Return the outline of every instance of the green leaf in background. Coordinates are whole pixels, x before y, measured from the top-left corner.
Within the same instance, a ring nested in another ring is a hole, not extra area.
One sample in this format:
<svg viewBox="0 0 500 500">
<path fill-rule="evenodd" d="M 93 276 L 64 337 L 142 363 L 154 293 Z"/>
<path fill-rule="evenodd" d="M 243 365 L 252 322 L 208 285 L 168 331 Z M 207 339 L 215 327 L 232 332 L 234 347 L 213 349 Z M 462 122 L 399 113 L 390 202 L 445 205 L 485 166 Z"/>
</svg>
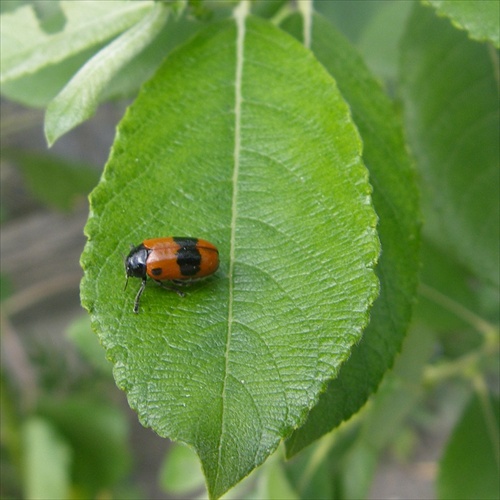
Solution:
<svg viewBox="0 0 500 500">
<path fill-rule="evenodd" d="M 250 18 L 245 23 L 243 10 L 238 10 L 237 22 L 215 23 L 170 56 L 154 78 L 145 86 L 123 121 L 100 184 L 91 197 L 92 212 L 85 231 L 89 239 L 81 261 L 86 274 L 81 286 L 82 302 L 92 315 L 93 325 L 115 366 L 113 375 L 144 423 L 159 434 L 191 445 L 199 454 L 211 497 L 218 497 L 264 461 L 285 435 L 302 422 L 328 380 L 335 376 L 366 324 L 369 308 L 379 289 L 373 270 L 379 251 L 367 174 L 360 157 L 360 142 L 346 106 L 329 75 L 301 45 L 268 22 Z M 147 237 L 185 235 L 207 238 L 219 247 L 222 265 L 215 276 L 191 287 L 184 299 L 150 284 L 143 295 L 140 315 L 133 314 L 134 286 L 124 292 L 123 254 L 131 243 L 137 244 Z"/>
<path fill-rule="evenodd" d="M 413 327 L 406 338 L 400 355 L 396 360 L 393 371 L 385 378 L 371 405 L 367 410 L 361 425 L 361 430 L 357 439 L 346 455 L 343 465 L 343 479 L 341 483 L 343 490 L 343 498 L 367 498 L 378 466 L 380 462 L 380 455 L 389 444 L 395 440 L 406 420 L 415 410 L 424 394 L 422 380 L 425 368 L 434 352 L 435 344 L 435 338 L 428 329 L 421 327 Z"/>
<path fill-rule="evenodd" d="M 51 100 L 57 95 L 81 66 L 101 49 L 103 45 L 85 50 L 63 60 L 56 64 L 44 67 L 32 74 L 28 74 L 15 80 L 5 83 L 1 85 L 1 92 L 2 96 L 10 100 L 18 102 L 26 106 L 41 108 L 46 107 Z"/>
<path fill-rule="evenodd" d="M 64 211 L 69 211 L 75 206 L 77 202 L 85 199 L 98 182 L 99 174 L 97 170 L 86 164 L 76 163 L 56 156 L 43 153 L 32 153 L 12 151 L 4 151 L 4 156 L 14 161 L 21 171 L 28 186 L 36 198 L 48 206 Z"/>
<path fill-rule="evenodd" d="M 330 1 L 318 1 L 314 2 L 314 9 L 326 18 L 354 44 L 356 43 L 379 9 L 384 8 L 385 0 L 380 0 L 376 2 L 368 2 L 350 1 L 346 2 Z M 392 3 L 392 0 L 388 1 Z"/>
<path fill-rule="evenodd" d="M 49 146 L 53 144 L 58 138 L 91 116 L 96 110 L 101 92 L 118 72 L 158 35 L 167 20 L 169 11 L 166 5 L 161 2 L 157 2 L 154 8 L 145 15 L 143 19 L 104 48 L 85 64 L 64 88 L 47 107 L 44 129 Z"/>
<path fill-rule="evenodd" d="M 377 76 L 387 82 L 393 83 L 397 81 L 399 73 L 399 42 L 404 30 L 407 20 L 412 8 L 412 2 L 406 1 L 378 1 L 374 3 L 377 5 L 377 9 L 362 31 L 355 45 L 361 54 L 367 65 Z M 386 28 L 391 25 L 391 29 Z"/>
<path fill-rule="evenodd" d="M 314 15 L 312 23 L 312 51 L 335 78 L 340 90 L 350 105 L 352 115 L 364 142 L 363 158 L 370 172 L 370 179 L 373 186 L 372 198 L 379 218 L 379 236 L 383 247 L 377 270 L 381 285 L 381 292 L 371 311 L 369 325 L 360 344 L 355 347 L 351 357 L 343 367 L 337 380 L 332 381 L 303 427 L 295 432 L 287 442 L 287 454 L 291 456 L 347 419 L 365 403 L 368 396 L 375 390 L 400 348 L 409 323 L 418 279 L 419 245 L 419 231 L 420 223 L 417 192 L 413 172 L 405 147 L 401 126 L 392 104 L 382 91 L 352 46 L 322 16 Z M 300 38 L 302 31 L 301 16 L 293 15 L 283 23 L 283 27 Z"/>
<path fill-rule="evenodd" d="M 476 275 L 498 287 L 500 279 L 499 260 L 500 223 L 499 216 L 499 158 L 498 135 L 499 112 L 497 71 L 498 65 L 498 54 L 491 51 L 488 46 L 469 40 L 464 32 L 453 28 L 447 19 L 437 17 L 434 10 L 416 5 L 403 40 L 401 72 L 404 108 L 409 138 L 421 172 L 424 215 L 426 220 L 425 233 L 433 243 L 453 256 Z"/>
<path fill-rule="evenodd" d="M 104 401 L 94 401 L 80 396 L 63 400 L 47 399 L 41 402 L 39 413 L 53 424 L 73 450 L 72 473 L 74 484 L 84 492 L 86 498 L 93 498 L 98 491 L 110 488 L 127 473 L 131 463 L 130 452 L 127 445 L 128 435 L 128 426 L 125 413 Z M 50 462 L 49 455 L 45 455 L 44 461 Z"/>
<path fill-rule="evenodd" d="M 472 277 L 470 271 L 450 257 L 448 253 L 441 251 L 425 240 L 422 249 L 422 260 L 421 283 L 419 289 L 419 298 L 415 312 L 415 320 L 433 329 L 439 336 L 441 354 L 450 359 L 460 356 L 466 356 L 468 352 L 480 348 L 485 340 L 485 336 L 494 336 L 494 325 L 498 323 L 498 306 L 500 302 L 499 291 L 495 287 L 485 285 Z"/>
<path fill-rule="evenodd" d="M 92 331 L 89 317 L 85 314 L 73 321 L 67 329 L 67 335 L 76 346 L 83 357 L 99 372 L 107 376 L 111 376 L 111 365 L 106 359 L 103 351 L 96 336 L 92 335 Z"/>
<path fill-rule="evenodd" d="M 251 8 L 254 15 L 268 19 L 272 19 L 274 16 L 279 15 L 280 11 L 287 8 L 288 0 L 253 0 Z"/>
<path fill-rule="evenodd" d="M 298 500 L 301 498 L 294 489 L 286 474 L 283 461 L 277 451 L 277 456 L 275 456 L 267 462 L 263 468 L 262 474 L 259 478 L 258 491 L 258 498 L 269 500 Z"/>
<path fill-rule="evenodd" d="M 500 495 L 500 462 L 499 437 L 500 419 L 498 398 L 486 395 L 483 399 L 475 395 L 465 409 L 450 438 L 441 461 L 437 480 L 438 498 L 444 500 L 462 498 L 473 500 L 499 499 Z"/>
<path fill-rule="evenodd" d="M 337 430 L 324 438 L 316 441 L 286 462 L 286 469 L 288 477 L 299 497 L 305 499 L 342 499 L 343 479 L 341 475 L 343 467 L 342 458 L 346 456 L 358 437 L 361 419 L 355 417 Z"/>
<path fill-rule="evenodd" d="M 149 44 L 145 49 L 136 56 L 119 71 L 113 77 L 100 96 L 100 100 L 103 101 L 119 97 L 135 97 L 141 85 L 152 77 L 169 52 L 174 48 L 189 39 L 200 28 L 200 24 L 192 19 L 189 15 L 189 11 L 185 11 L 183 15 L 170 15 L 166 23 L 158 35 Z"/>
<path fill-rule="evenodd" d="M 86 1 L 62 0 L 59 3 L 65 22 L 62 30 L 54 33 L 45 32 L 37 17 L 33 5 L 24 5 L 13 11 L 3 13 L 1 17 L 1 64 L 0 83 L 4 83 L 37 71 L 44 67 L 57 63 L 82 51 L 111 38 L 134 24 L 153 8 L 154 2 L 150 1 L 134 2 L 116 0 L 112 1 L 84 0 Z"/>
<path fill-rule="evenodd" d="M 394 368 L 384 379 L 376 395 L 364 409 L 334 432 L 315 442 L 291 458 L 287 465 L 288 476 L 301 498 L 317 499 L 315 498 L 370 498 L 370 488 L 382 454 L 388 446 L 399 442 L 407 421 L 414 413 L 421 403 L 421 399 L 425 394 L 421 384 L 425 368 L 434 351 L 435 338 L 427 328 L 411 328 L 405 339 L 402 350 L 395 362 Z"/>
<path fill-rule="evenodd" d="M 3 273 L 0 273 L 0 301 L 4 301 L 8 299 L 12 294 L 14 287 L 11 278 L 7 275 Z"/>
<path fill-rule="evenodd" d="M 170 15 L 166 23 L 155 39 L 150 41 L 149 45 L 116 73 L 98 97 L 100 102 L 112 99 L 134 96 L 143 82 L 150 79 L 170 50 L 193 35 L 199 27 L 199 23 L 194 22 L 187 14 L 179 16 Z M 1 91 L 3 95 L 10 99 L 32 107 L 45 107 L 58 94 L 81 67 L 101 50 L 105 47 L 106 41 L 98 45 L 67 58 L 60 62 L 43 68 L 38 71 L 2 85 Z"/>
<path fill-rule="evenodd" d="M 170 495 L 180 495 L 185 496 L 196 493 L 197 490 L 201 490 L 205 484 L 203 475 L 198 458 L 193 450 L 183 445 L 173 443 L 170 448 L 161 468 L 159 481 L 163 490 Z"/>
<path fill-rule="evenodd" d="M 449 17 L 455 27 L 467 30 L 471 38 L 480 41 L 490 41 L 498 48 L 500 48 L 500 2 L 493 0 L 425 0 L 425 2 L 433 6 L 440 15 Z"/>
<path fill-rule="evenodd" d="M 22 430 L 23 454 L 23 482 L 25 498 L 34 499 L 45 499 L 64 500 L 70 497 L 72 456 L 72 449 L 51 423 L 40 417 L 32 417 L 24 423 Z"/>
</svg>

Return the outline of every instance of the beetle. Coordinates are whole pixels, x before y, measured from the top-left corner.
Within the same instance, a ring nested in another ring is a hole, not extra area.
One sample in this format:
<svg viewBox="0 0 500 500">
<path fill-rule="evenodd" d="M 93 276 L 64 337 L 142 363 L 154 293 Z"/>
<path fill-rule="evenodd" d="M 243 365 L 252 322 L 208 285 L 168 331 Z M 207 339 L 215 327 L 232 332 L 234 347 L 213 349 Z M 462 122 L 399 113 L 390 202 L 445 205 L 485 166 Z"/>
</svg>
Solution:
<svg viewBox="0 0 500 500">
<path fill-rule="evenodd" d="M 184 296 L 183 292 L 176 288 L 165 285 L 162 281 L 167 280 L 177 284 L 185 284 L 208 276 L 216 272 L 219 266 L 219 253 L 217 248 L 211 243 L 205 240 L 189 237 L 163 237 L 144 240 L 140 245 L 131 247 L 130 252 L 125 260 L 126 280 L 125 289 L 127 286 L 129 277 L 137 277 L 142 279 L 141 286 L 135 298 L 133 311 L 138 314 L 140 298 L 146 286 L 148 276 L 155 281 L 162 287 L 176 292 L 180 296 Z"/>
</svg>

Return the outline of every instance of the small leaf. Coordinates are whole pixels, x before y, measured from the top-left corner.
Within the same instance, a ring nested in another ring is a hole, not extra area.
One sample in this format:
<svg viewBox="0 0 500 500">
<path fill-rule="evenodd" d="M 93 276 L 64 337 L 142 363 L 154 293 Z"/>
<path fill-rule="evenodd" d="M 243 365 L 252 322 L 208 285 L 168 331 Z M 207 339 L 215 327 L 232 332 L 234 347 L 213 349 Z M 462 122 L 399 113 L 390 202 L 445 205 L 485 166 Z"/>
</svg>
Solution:
<svg viewBox="0 0 500 500">
<path fill-rule="evenodd" d="M 81 52 L 52 65 L 43 67 L 35 73 L 28 74 L 15 80 L 9 81 L 1 85 L 1 94 L 8 99 L 30 107 L 44 108 L 58 94 L 77 71 L 94 55 L 103 47 L 101 46 L 96 46 Z"/>
<path fill-rule="evenodd" d="M 447 20 L 437 17 L 432 9 L 417 6 L 411 16 L 402 46 L 402 94 L 409 139 L 421 172 L 422 186 L 422 202 L 426 223 L 423 230 L 430 241 L 468 268 L 477 276 L 499 287 L 500 283 L 500 262 L 498 258 L 500 235 L 499 189 L 500 179 L 498 138 L 499 108 L 496 71 L 498 54 L 492 54 L 488 46 L 469 40 L 464 32 L 454 29 Z"/>
<path fill-rule="evenodd" d="M 150 1 L 134 2 L 115 0 L 113 2 L 62 0 L 59 4 L 65 19 L 63 30 L 53 33 L 46 33 L 40 25 L 32 5 L 24 5 L 11 12 L 3 13 L 1 17 L 1 69 L 0 82 L 4 83 L 38 71 L 42 68 L 57 63 L 82 51 L 111 38 L 131 26 L 152 9 L 154 4 Z"/>
<path fill-rule="evenodd" d="M 498 499 L 500 495 L 500 481 L 499 472 L 500 466 L 499 433 L 500 422 L 499 409 L 499 400 L 495 397 L 486 396 L 482 402 L 476 395 L 466 408 L 455 428 L 446 447 L 440 466 L 437 483 L 438 499 L 454 499 L 458 498 L 479 499 Z"/>
<path fill-rule="evenodd" d="M 90 61 L 85 64 L 48 106 L 45 119 L 45 134 L 50 147 L 58 138 L 91 116 L 95 111 L 99 102 L 99 96 L 105 87 L 122 67 L 124 66 L 148 44 L 155 38 L 167 20 L 169 11 L 163 3 L 158 2 L 152 10 L 138 23 L 95 55 Z"/>
<path fill-rule="evenodd" d="M 46 499 L 63 500 L 69 498 L 71 482 L 71 468 L 72 450 L 65 440 L 49 422 L 39 417 L 32 417 L 22 426 L 23 456 L 23 482 L 25 498 L 34 499 Z"/>
<path fill-rule="evenodd" d="M 486 0 L 424 0 L 429 4 L 433 6 L 439 14 L 450 18 L 454 26 L 468 31 L 471 38 L 480 41 L 491 41 L 498 48 L 500 48 L 500 2 L 496 1 Z"/>
<path fill-rule="evenodd" d="M 200 26 L 186 15 L 178 17 L 171 15 L 157 37 L 141 52 L 117 72 L 103 90 L 99 97 L 100 102 L 112 99 L 135 96 L 141 85 L 153 75 L 165 58 L 168 52 L 176 46 L 190 38 Z M 1 90 L 2 94 L 8 98 L 29 106 L 40 107 L 46 107 L 58 94 L 81 67 L 106 45 L 103 43 L 86 50 L 55 64 L 43 68 L 38 71 L 2 85 Z"/>
<path fill-rule="evenodd" d="M 383 249 L 377 269 L 381 285 L 381 291 L 371 311 L 369 325 L 360 344 L 356 346 L 350 358 L 342 368 L 338 379 L 332 381 L 316 407 L 312 410 L 305 425 L 294 433 L 287 442 L 287 454 L 291 456 L 347 419 L 364 405 L 368 397 L 377 387 L 385 373 L 391 366 L 405 336 L 409 323 L 418 280 L 420 214 L 414 174 L 407 154 L 401 125 L 393 106 L 351 45 L 322 16 L 314 15 L 312 22 L 312 38 L 311 49 L 336 80 L 343 95 L 349 103 L 353 118 L 364 141 L 363 158 L 370 172 L 370 178 L 373 185 L 373 200 L 379 219 L 379 235 Z M 283 27 L 300 38 L 302 31 L 301 16 L 293 15 L 285 21 Z"/>
<path fill-rule="evenodd" d="M 244 22 L 241 12 L 237 20 L 213 24 L 168 58 L 157 74 L 145 87 L 121 124 L 103 179 L 91 197 L 92 211 L 86 229 L 89 240 L 81 260 L 86 274 L 82 283 L 82 302 L 92 315 L 93 325 L 114 364 L 114 376 L 144 423 L 159 434 L 191 445 L 200 457 L 211 498 L 217 498 L 265 460 L 289 431 L 300 424 L 329 379 L 333 378 L 360 336 L 379 286 L 373 270 L 379 250 L 366 170 L 360 160 L 360 140 L 332 79 L 304 47 L 268 22 L 251 18 Z M 146 289 L 138 316 L 132 312 L 135 289 L 123 290 L 123 254 L 131 244 L 152 236 L 184 235 L 207 238 L 219 247 L 222 267 L 214 277 L 191 287 L 184 299 L 150 284 Z"/>
</svg>

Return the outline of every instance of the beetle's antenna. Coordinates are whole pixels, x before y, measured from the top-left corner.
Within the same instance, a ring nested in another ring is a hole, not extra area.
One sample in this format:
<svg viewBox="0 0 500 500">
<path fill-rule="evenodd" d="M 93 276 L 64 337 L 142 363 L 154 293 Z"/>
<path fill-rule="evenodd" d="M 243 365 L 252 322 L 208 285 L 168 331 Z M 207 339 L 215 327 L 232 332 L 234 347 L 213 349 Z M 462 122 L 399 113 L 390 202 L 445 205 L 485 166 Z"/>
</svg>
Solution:
<svg viewBox="0 0 500 500">
<path fill-rule="evenodd" d="M 124 287 L 124 291 L 126 290 L 128 283 L 129 277 L 127 274 L 126 278 L 126 282 Z"/>
</svg>

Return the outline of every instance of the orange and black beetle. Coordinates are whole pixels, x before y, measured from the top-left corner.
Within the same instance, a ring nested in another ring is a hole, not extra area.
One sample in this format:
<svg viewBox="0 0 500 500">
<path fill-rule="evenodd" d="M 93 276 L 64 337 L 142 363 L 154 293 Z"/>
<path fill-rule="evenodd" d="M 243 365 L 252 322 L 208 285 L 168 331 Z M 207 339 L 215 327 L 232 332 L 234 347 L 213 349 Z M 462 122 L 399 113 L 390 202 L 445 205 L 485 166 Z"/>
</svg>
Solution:
<svg viewBox="0 0 500 500">
<path fill-rule="evenodd" d="M 219 253 L 216 247 L 206 240 L 188 237 L 164 237 L 144 240 L 140 245 L 132 248 L 125 261 L 127 283 L 129 277 L 135 277 L 142 278 L 142 283 L 134 302 L 134 312 L 138 314 L 140 298 L 146 286 L 147 275 L 164 288 L 172 290 L 181 296 L 185 294 L 176 288 L 164 285 L 161 281 L 168 280 L 180 284 L 206 277 L 212 274 L 219 268 Z"/>
</svg>

